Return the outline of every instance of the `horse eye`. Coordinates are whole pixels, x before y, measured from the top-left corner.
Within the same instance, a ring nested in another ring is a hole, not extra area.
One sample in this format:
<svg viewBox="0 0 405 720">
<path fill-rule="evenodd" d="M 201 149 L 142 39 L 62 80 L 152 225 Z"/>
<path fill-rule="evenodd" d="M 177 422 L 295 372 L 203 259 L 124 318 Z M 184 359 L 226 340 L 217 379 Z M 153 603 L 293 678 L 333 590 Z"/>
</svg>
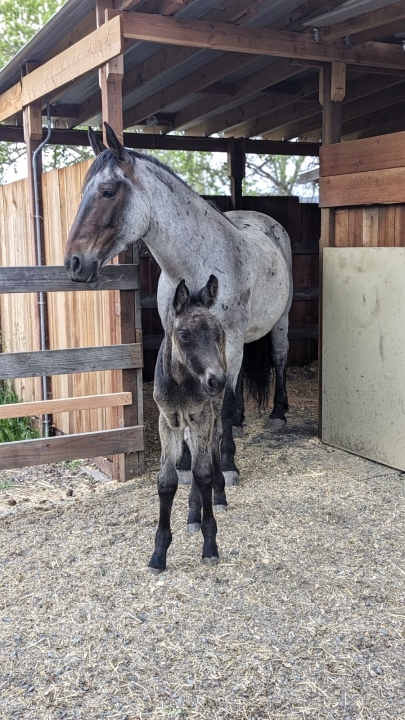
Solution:
<svg viewBox="0 0 405 720">
<path fill-rule="evenodd" d="M 181 330 L 177 332 L 179 333 L 178 334 L 180 341 L 184 343 L 188 343 L 190 339 L 190 333 L 187 331 Z"/>
<path fill-rule="evenodd" d="M 112 198 L 116 195 L 116 191 L 111 189 L 106 189 L 108 190 L 103 191 L 102 195 L 106 198 Z"/>
</svg>

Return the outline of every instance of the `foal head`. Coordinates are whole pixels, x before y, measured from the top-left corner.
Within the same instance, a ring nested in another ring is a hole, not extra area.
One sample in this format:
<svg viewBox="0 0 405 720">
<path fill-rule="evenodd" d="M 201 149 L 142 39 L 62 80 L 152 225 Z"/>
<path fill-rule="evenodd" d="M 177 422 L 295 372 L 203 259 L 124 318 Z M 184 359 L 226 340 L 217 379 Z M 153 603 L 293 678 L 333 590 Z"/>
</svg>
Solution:
<svg viewBox="0 0 405 720">
<path fill-rule="evenodd" d="M 77 214 L 69 235 L 65 253 L 65 267 L 71 279 L 78 282 L 93 282 L 98 279 L 99 268 L 132 243 L 140 239 L 147 231 L 150 221 L 150 206 L 147 194 L 139 177 L 135 170 L 136 154 L 128 152 L 119 141 L 111 128 L 106 122 L 108 149 L 98 139 L 93 131 L 89 128 L 89 137 L 96 159 L 88 172 L 83 185 L 82 197 Z"/>
<path fill-rule="evenodd" d="M 171 311 L 171 321 L 168 332 L 170 333 L 172 342 L 172 356 L 179 366 L 185 368 L 192 377 L 199 380 L 206 393 L 213 396 L 221 393 L 226 385 L 225 333 L 221 323 L 209 310 L 216 302 L 218 291 L 218 279 L 212 274 L 206 285 L 196 293 L 191 294 L 183 279 L 179 284 L 176 290 Z"/>
</svg>

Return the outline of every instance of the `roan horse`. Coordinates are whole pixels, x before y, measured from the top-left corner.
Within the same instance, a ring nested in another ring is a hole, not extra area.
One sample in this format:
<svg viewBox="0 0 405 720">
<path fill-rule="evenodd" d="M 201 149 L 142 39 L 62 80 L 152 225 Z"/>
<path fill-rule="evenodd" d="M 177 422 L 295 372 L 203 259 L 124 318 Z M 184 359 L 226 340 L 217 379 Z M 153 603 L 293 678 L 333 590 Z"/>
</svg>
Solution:
<svg viewBox="0 0 405 720">
<path fill-rule="evenodd" d="M 159 408 L 159 431 L 162 449 L 160 470 L 158 476 L 158 489 L 160 504 L 160 518 L 155 540 L 155 549 L 148 567 L 155 575 L 166 569 L 166 554 L 172 539 L 170 520 L 172 506 L 178 483 L 176 464 L 182 455 L 184 438 L 191 452 L 192 462 L 192 483 L 189 498 L 188 530 L 193 533 L 201 528 L 204 540 L 202 558 L 206 564 L 216 564 L 219 558 L 216 540 L 217 526 L 213 513 L 212 490 L 216 509 L 226 510 L 225 483 L 220 464 L 221 408 L 226 382 L 225 334 L 221 322 L 208 311 L 215 304 L 218 293 L 218 279 L 212 274 L 206 285 L 199 291 L 191 294 L 183 279 L 179 284 L 168 312 L 164 339 L 160 348 L 155 371 L 154 398 Z"/>
<path fill-rule="evenodd" d="M 243 360 L 247 387 L 263 407 L 268 398 L 271 366 L 275 367 L 275 386 L 274 405 L 267 426 L 278 430 L 286 423 L 285 412 L 288 408 L 285 379 L 288 345 L 288 313 L 292 298 L 291 252 L 289 236 L 282 226 L 270 217 L 256 212 L 234 211 L 223 214 L 202 199 L 166 166 L 152 157 L 125 149 L 106 123 L 108 150 L 89 129 L 90 142 L 97 157 L 85 179 L 81 203 L 67 242 L 65 261 L 66 270 L 73 281 L 91 283 L 97 279 L 100 267 L 133 242 L 143 240 L 162 269 L 158 289 L 158 307 L 163 326 L 167 326 L 169 310 L 175 289 L 183 277 L 190 287 L 202 287 L 211 271 L 220 279 L 218 300 L 212 311 L 223 325 L 226 336 L 227 382 L 222 410 L 223 437 L 221 447 L 221 465 L 227 485 L 237 484 L 239 474 L 234 460 L 235 450 L 232 428 L 236 407 L 236 390 Z"/>
</svg>

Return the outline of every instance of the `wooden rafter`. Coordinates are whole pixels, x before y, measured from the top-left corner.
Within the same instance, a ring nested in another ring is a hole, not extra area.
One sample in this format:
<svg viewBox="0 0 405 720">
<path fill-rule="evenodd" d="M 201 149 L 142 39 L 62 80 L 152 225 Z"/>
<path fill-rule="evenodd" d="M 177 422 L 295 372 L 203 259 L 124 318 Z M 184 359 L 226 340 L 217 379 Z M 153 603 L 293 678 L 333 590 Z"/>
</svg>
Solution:
<svg viewBox="0 0 405 720">
<path fill-rule="evenodd" d="M 341 22 L 321 28 L 321 36 L 323 40 L 331 40 L 347 36 L 351 36 L 361 32 L 368 31 L 385 25 L 389 23 L 397 22 L 405 19 L 405 2 L 401 0 L 400 1 L 382 8 L 368 12 Z"/>
<path fill-rule="evenodd" d="M 398 68 L 403 69 L 405 65 L 405 57 L 401 47 L 380 43 L 368 43 L 354 48 L 347 46 L 341 39 L 325 43 L 319 43 L 307 34 L 250 27 L 240 27 L 225 23 L 212 23 L 201 20 L 192 20 L 137 13 L 136 18 L 129 16 L 123 18 L 124 37 L 129 39 L 188 46 L 231 52 L 239 52 L 260 55 L 327 61 L 338 60 L 361 65 Z"/>
<path fill-rule="evenodd" d="M 84 74 L 100 66 L 121 53 L 123 49 L 122 28 L 122 17 L 116 17 L 81 40 L 24 77 L 21 82 L 0 96 L 0 121 L 4 120 L 22 110 L 22 107 L 75 80 Z"/>
</svg>

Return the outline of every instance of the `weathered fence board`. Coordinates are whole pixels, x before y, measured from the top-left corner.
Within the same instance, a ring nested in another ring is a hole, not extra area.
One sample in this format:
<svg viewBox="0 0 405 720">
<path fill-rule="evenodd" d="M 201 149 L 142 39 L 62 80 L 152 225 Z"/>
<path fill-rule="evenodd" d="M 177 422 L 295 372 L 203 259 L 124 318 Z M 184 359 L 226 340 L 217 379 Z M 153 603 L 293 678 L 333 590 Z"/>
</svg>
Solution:
<svg viewBox="0 0 405 720">
<path fill-rule="evenodd" d="M 101 268 L 99 280 L 89 284 L 71 282 L 63 266 L 7 267 L 0 267 L 0 293 L 52 292 L 115 290 L 135 290 L 139 288 L 139 275 L 138 268 L 133 265 L 112 265 Z"/>
<path fill-rule="evenodd" d="M 101 408 L 118 406 L 131 405 L 132 401 L 132 393 L 128 392 L 106 394 L 73 398 L 58 399 L 21 403 L 16 403 L 0 405 L 0 419 L 4 419 L 24 417 L 32 417 L 44 414 L 52 414 L 55 412 L 69 412 L 77 410 Z"/>
<path fill-rule="evenodd" d="M 142 451 L 144 447 L 144 432 L 142 426 L 127 427 L 96 432 L 17 442 L 4 443 L 0 445 L 0 470 L 58 462 L 77 459 L 84 459 L 116 454 Z"/>
<path fill-rule="evenodd" d="M 130 344 L 102 347 L 91 347 L 60 350 L 39 351 L 32 353 L 1 353 L 0 358 L 0 379 L 11 379 L 25 377 L 32 377 L 49 376 L 85 372 L 96 372 L 105 370 L 138 368 L 142 367 L 142 346 L 139 342 Z"/>
</svg>

